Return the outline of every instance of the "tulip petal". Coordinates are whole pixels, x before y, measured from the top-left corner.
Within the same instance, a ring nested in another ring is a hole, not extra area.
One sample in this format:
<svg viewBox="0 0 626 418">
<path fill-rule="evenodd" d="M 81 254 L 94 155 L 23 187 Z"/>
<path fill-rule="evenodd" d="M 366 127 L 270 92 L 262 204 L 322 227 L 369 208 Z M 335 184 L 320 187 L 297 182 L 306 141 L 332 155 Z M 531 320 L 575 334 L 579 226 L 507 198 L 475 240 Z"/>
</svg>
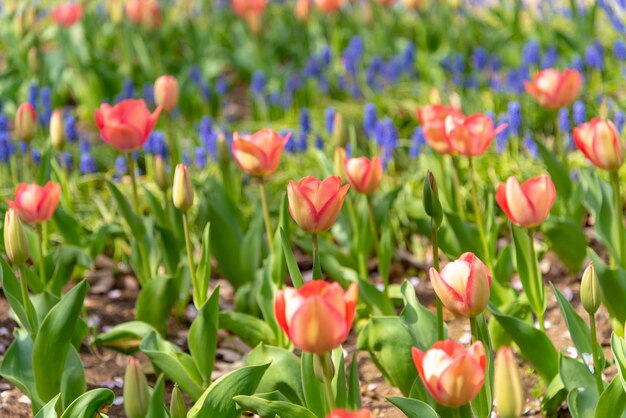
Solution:
<svg viewBox="0 0 626 418">
<path fill-rule="evenodd" d="M 432 287 L 439 298 L 449 310 L 458 315 L 465 315 L 465 303 L 464 298 L 465 290 L 465 286 L 455 279 L 452 285 L 446 282 L 446 279 L 442 278 L 443 270 L 441 274 L 431 267 L 429 271 L 429 275 Z M 469 268 L 467 264 L 468 263 L 456 261 L 448 264 L 444 270 L 447 269 L 448 273 L 447 277 L 459 274 L 469 274 Z M 456 270 L 465 268 L 466 271 L 456 271 Z M 459 285 L 459 288 L 454 287 Z"/>
<path fill-rule="evenodd" d="M 511 213 L 511 221 L 516 220 L 513 222 L 523 227 L 536 226 L 535 222 L 536 214 L 534 204 L 524 193 L 523 189 L 514 177 L 510 177 L 506 182 L 505 193 L 506 199 L 508 203 L 508 207 Z"/>
<path fill-rule="evenodd" d="M 302 350 L 316 354 L 323 354 L 332 350 L 341 344 L 345 339 L 349 330 L 347 329 L 343 316 L 332 306 L 319 296 L 314 296 L 306 299 L 292 317 L 289 329 L 289 337 L 296 347 Z"/>
<path fill-rule="evenodd" d="M 540 176 L 528 180 L 521 186 L 523 193 L 532 204 L 535 210 L 535 216 L 532 222 L 533 226 L 535 226 L 543 222 L 547 217 L 554 203 L 556 196 L 556 190 L 554 185 L 549 176 L 545 175 Z"/>
<path fill-rule="evenodd" d="M 437 392 L 443 395 L 439 402 L 447 406 L 454 407 L 459 407 L 469 402 L 477 396 L 484 382 L 484 372 L 479 364 L 471 354 L 467 353 L 463 353 L 451 361 L 443 372 L 439 376 L 437 383 Z"/>
</svg>

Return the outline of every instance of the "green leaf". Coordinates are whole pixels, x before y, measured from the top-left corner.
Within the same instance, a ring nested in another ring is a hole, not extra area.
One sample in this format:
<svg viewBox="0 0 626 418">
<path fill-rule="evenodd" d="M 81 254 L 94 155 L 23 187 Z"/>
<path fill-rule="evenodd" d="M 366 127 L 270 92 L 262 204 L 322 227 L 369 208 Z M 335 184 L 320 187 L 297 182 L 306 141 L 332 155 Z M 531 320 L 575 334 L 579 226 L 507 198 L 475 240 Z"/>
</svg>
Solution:
<svg viewBox="0 0 626 418">
<path fill-rule="evenodd" d="M 620 411 L 615 418 L 622 418 L 626 417 L 626 393 L 619 377 L 620 376 L 614 378 L 609 385 L 605 389 L 600 396 L 595 413 L 595 418 L 599 418 L 614 417 L 616 412 Z"/>
<path fill-rule="evenodd" d="M 483 252 L 484 250 L 476 238 L 478 235 L 478 230 L 476 226 L 465 221 L 457 215 L 451 212 L 445 212 L 445 222 L 438 231 L 438 240 L 442 249 L 450 256 L 456 258 L 466 251 L 472 252 L 482 259 L 485 259 Z M 452 245 L 445 245 L 449 243 Z"/>
<path fill-rule="evenodd" d="M 619 267 L 615 269 L 609 268 L 597 254 L 592 249 L 588 249 L 588 255 L 594 265 L 598 279 L 599 285 L 601 290 L 602 300 L 612 318 L 616 319 L 620 322 L 626 322 L 626 304 L 623 295 L 626 294 L 626 270 Z"/>
<path fill-rule="evenodd" d="M 487 418 L 491 416 L 493 404 L 494 361 L 493 349 L 486 321 L 484 315 L 480 314 L 472 320 L 475 321 L 478 338 L 483 344 L 484 347 L 487 354 L 487 366 L 485 374 L 484 384 L 479 393 L 471 402 L 471 407 L 477 417 L 482 417 Z"/>
<path fill-rule="evenodd" d="M 258 415 L 262 418 L 273 418 L 277 417 L 284 418 L 318 418 L 315 414 L 302 406 L 283 401 L 273 401 L 254 396 L 245 396 L 242 395 L 233 397 L 235 401 L 243 410 L 252 412 Z"/>
<path fill-rule="evenodd" d="M 534 312 L 545 312 L 546 306 L 545 289 L 538 261 L 530 252 L 531 239 L 526 232 L 528 231 L 511 224 L 516 257 L 516 267 L 518 275 L 531 306 Z"/>
<path fill-rule="evenodd" d="M 269 325 L 264 321 L 251 315 L 233 311 L 224 311 L 219 313 L 219 324 L 221 329 L 227 330 L 238 336 L 246 344 L 252 348 L 260 343 L 271 344 L 275 343 L 275 336 L 273 331 Z"/>
<path fill-rule="evenodd" d="M 74 346 L 70 346 L 65 363 L 61 383 L 61 398 L 63 407 L 66 408 L 76 399 L 86 391 L 86 382 L 85 371 L 79 354 L 77 350 Z"/>
<path fill-rule="evenodd" d="M 256 271 L 260 265 L 262 260 L 263 242 L 264 242 L 263 235 L 263 216 L 260 212 L 257 216 L 254 216 L 250 222 L 249 227 L 244 236 L 241 244 L 240 263 L 242 271 L 242 275 L 241 279 L 245 279 L 246 282 L 252 281 Z"/>
<path fill-rule="evenodd" d="M 17 317 L 21 325 L 32 334 L 32 330 L 23 304 L 19 280 L 15 275 L 12 268 L 9 266 L 4 257 L 0 257 L 0 262 L 1 266 L 0 273 L 0 280 L 3 292 L 13 311 Z"/>
<path fill-rule="evenodd" d="M 127 223 L 136 239 L 141 239 L 146 233 L 146 229 L 142 220 L 132 209 L 129 202 L 113 182 L 106 180 L 106 184 L 112 197 L 116 204 L 118 210 Z"/>
<path fill-rule="evenodd" d="M 292 282 L 295 288 L 300 288 L 304 283 L 302 275 L 296 261 L 290 244 L 284 232 L 281 227 L 280 234 L 282 243 L 282 247 L 287 265 L 288 271 Z"/>
<path fill-rule="evenodd" d="M 34 413 L 43 405 L 37 393 L 35 385 L 35 381 L 32 363 L 33 343 L 28 333 L 24 330 L 17 329 L 14 333 L 14 339 L 5 354 L 0 367 L 0 375 L 15 386 L 31 400 Z"/>
<path fill-rule="evenodd" d="M 303 351 L 301 358 L 301 365 L 302 381 L 305 403 L 307 408 L 320 418 L 325 418 L 327 411 L 327 403 L 323 385 L 316 376 L 314 369 L 314 355 Z"/>
<path fill-rule="evenodd" d="M 332 361 L 335 369 L 335 373 L 331 383 L 334 389 L 335 397 L 334 403 L 337 408 L 345 408 L 347 400 L 347 385 L 345 373 L 345 364 L 343 347 L 339 346 L 332 351 Z"/>
<path fill-rule="evenodd" d="M 116 325 L 104 333 L 98 335 L 95 339 L 95 344 L 126 354 L 132 354 L 138 351 L 142 339 L 149 334 L 156 331 L 150 324 L 140 321 L 132 321 Z"/>
<path fill-rule="evenodd" d="M 621 338 L 613 331 L 611 338 L 611 348 L 617 368 L 618 374 L 623 386 L 626 392 L 626 343 L 623 338 Z"/>
<path fill-rule="evenodd" d="M 39 410 L 36 414 L 34 418 L 57 418 L 58 416 L 56 411 L 56 407 L 60 397 L 60 394 L 53 398 Z"/>
<path fill-rule="evenodd" d="M 38 396 L 45 402 L 49 401 L 61 391 L 61 381 L 65 362 L 58 360 L 67 358 L 67 354 L 70 347 L 73 335 L 88 287 L 87 281 L 82 281 L 69 291 L 49 312 L 41 325 L 33 346 L 33 369 Z"/>
<path fill-rule="evenodd" d="M 249 395 L 253 394 L 270 364 L 242 367 L 221 377 L 212 384 L 202 395 L 190 410 L 187 418 L 215 417 L 226 418 L 238 418 L 240 415 L 233 397 L 237 395 Z"/>
<path fill-rule="evenodd" d="M 171 311 L 178 298 L 177 282 L 170 276 L 156 276 L 143 287 L 140 292 L 136 302 L 136 319 L 152 325 L 156 329 L 164 333 L 167 329 L 167 321 L 170 316 Z"/>
<path fill-rule="evenodd" d="M 568 357 L 561 355 L 560 364 L 560 375 L 564 385 L 568 393 L 568 404 L 573 418 L 593 418 L 599 395 L 596 388 L 595 378 L 584 364 Z"/>
<path fill-rule="evenodd" d="M 581 226 L 568 219 L 556 219 L 552 217 L 543 224 L 542 229 L 550 244 L 551 249 L 557 254 L 560 259 L 571 272 L 579 272 L 586 255 L 586 249 L 587 239 Z"/>
<path fill-rule="evenodd" d="M 148 409 L 146 414 L 146 418 L 168 418 L 168 414 L 166 411 L 164 396 L 164 387 L 165 377 L 162 373 L 159 377 L 153 390 L 148 404 Z"/>
<path fill-rule="evenodd" d="M 619 241 L 615 220 L 616 219 L 613 201 L 613 194 L 609 184 L 601 180 L 593 170 L 579 170 L 579 180 L 582 187 L 585 192 L 585 205 L 595 220 L 594 229 L 598 238 L 612 257 L 619 260 L 620 256 L 617 245 Z"/>
<path fill-rule="evenodd" d="M 77 398 L 64 412 L 61 416 L 61 418 L 92 418 L 98 416 L 99 412 L 106 411 L 107 407 L 113 403 L 115 395 L 111 390 L 104 388 L 98 388 L 89 391 Z"/>
<path fill-rule="evenodd" d="M 428 404 L 420 400 L 401 397 L 387 397 L 386 399 L 400 410 L 409 418 L 440 418 L 439 414 Z"/>
<path fill-rule="evenodd" d="M 569 173 L 569 169 L 559 160 L 555 154 L 551 151 L 540 141 L 534 141 L 537 146 L 538 151 L 542 159 L 546 165 L 546 167 L 551 178 L 554 182 L 558 197 L 564 201 L 568 199 L 572 191 L 572 182 Z"/>
<path fill-rule="evenodd" d="M 348 379 L 348 393 L 347 404 L 348 408 L 353 410 L 357 410 L 361 408 L 361 398 L 359 376 L 358 361 L 357 356 L 357 352 L 355 351 L 352 357 Z"/>
<path fill-rule="evenodd" d="M 514 317 L 502 314 L 499 310 L 491 304 L 488 309 L 520 348 L 521 352 L 533 366 L 547 384 L 558 374 L 559 362 L 558 352 L 548 337 L 543 333 L 532 326 Z"/>
<path fill-rule="evenodd" d="M 401 284 L 401 290 L 404 300 L 405 306 L 400 315 L 401 320 L 407 327 L 412 336 L 414 344 L 423 351 L 431 347 L 438 339 L 437 332 L 437 319 L 435 314 L 419 303 L 416 296 L 414 287 L 406 280 Z M 448 333 L 444 323 L 444 336 Z"/>
<path fill-rule="evenodd" d="M 193 322 L 189 330 L 188 343 L 191 356 L 203 380 L 204 387 L 208 387 L 211 381 L 211 375 L 213 368 L 217 347 L 217 335 L 219 327 L 219 285 L 201 308 Z"/>
<path fill-rule="evenodd" d="M 62 207 L 60 205 L 55 211 L 52 218 L 57 227 L 56 230 L 63 236 L 64 244 L 80 247 L 84 245 L 83 237 L 85 234 L 78 219 Z"/>
<path fill-rule="evenodd" d="M 198 289 L 193 289 L 194 293 L 194 300 L 205 300 L 209 289 L 211 274 L 211 253 L 210 230 L 210 223 L 207 223 L 204 229 L 202 237 L 201 257 L 196 272 L 198 285 Z"/>
</svg>

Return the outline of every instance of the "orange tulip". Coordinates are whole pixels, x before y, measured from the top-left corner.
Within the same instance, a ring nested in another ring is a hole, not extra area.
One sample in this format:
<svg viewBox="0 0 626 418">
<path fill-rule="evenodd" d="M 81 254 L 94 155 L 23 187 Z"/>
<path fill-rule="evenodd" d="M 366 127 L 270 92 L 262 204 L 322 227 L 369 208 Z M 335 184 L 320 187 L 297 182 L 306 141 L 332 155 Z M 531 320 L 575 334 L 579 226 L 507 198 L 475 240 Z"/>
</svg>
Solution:
<svg viewBox="0 0 626 418">
<path fill-rule="evenodd" d="M 53 215 L 58 205 L 61 191 L 61 186 L 57 183 L 49 182 L 44 186 L 40 186 L 36 184 L 31 184 L 19 183 L 15 191 L 14 200 L 7 200 L 8 205 L 13 209 L 25 223 L 32 224 L 38 224 L 49 220 Z"/>
<path fill-rule="evenodd" d="M 557 109 L 571 104 L 577 96 L 582 86 L 582 77 L 578 71 L 565 69 L 562 73 L 552 67 L 541 71 L 535 74 L 532 81 L 525 82 L 525 89 L 542 107 L 549 109 Z"/>
<path fill-rule="evenodd" d="M 491 276 L 489 270 L 481 260 L 472 253 L 467 252 L 461 255 L 459 259 L 447 264 L 439 274 L 434 268 L 430 268 L 429 273 L 431 283 L 438 297 L 449 310 L 457 315 L 468 317 L 473 317 L 483 312 L 487 305 L 490 296 Z"/>
<path fill-rule="evenodd" d="M 611 170 L 616 170 L 624 163 L 624 148 L 618 132 L 615 126 L 611 121 L 595 118 L 591 121 L 580 125 L 573 130 L 573 136 L 575 144 L 592 163 L 600 169 Z"/>
<path fill-rule="evenodd" d="M 106 104 L 102 104 L 100 108 L 95 111 L 95 122 L 100 132 L 102 139 L 120 151 L 131 152 L 139 149 L 144 145 L 156 123 L 161 110 L 159 106 L 151 115 L 143 99 L 126 99 L 114 106 Z"/>
<path fill-rule="evenodd" d="M 332 176 L 322 181 L 310 176 L 302 179 L 297 183 L 291 181 L 288 185 L 288 192 L 289 210 L 292 217 L 299 226 L 305 231 L 312 233 L 318 233 L 326 231 L 331 228 L 338 216 L 344 201 L 345 196 L 350 186 L 348 185 L 341 186 L 341 178 L 337 176 Z"/>
<path fill-rule="evenodd" d="M 80 4 L 70 3 L 65 3 L 55 7 L 52 12 L 52 16 L 55 22 L 59 25 L 65 27 L 71 27 L 80 20 L 82 16 L 83 10 L 82 6 Z"/>
<path fill-rule="evenodd" d="M 458 407 L 466 404 L 476 397 L 483 385 L 487 363 L 485 350 L 482 342 L 478 341 L 466 349 L 458 342 L 451 340 L 437 341 L 426 353 L 413 346 L 412 353 L 413 361 L 426 388 L 435 401 L 445 406 L 452 407 Z"/>
<path fill-rule="evenodd" d="M 247 18 L 252 15 L 262 15 L 267 5 L 268 1 L 266 0 L 232 0 L 232 7 L 236 14 L 243 18 Z"/>
<path fill-rule="evenodd" d="M 169 112 L 177 106 L 179 95 L 179 86 L 175 77 L 168 75 L 164 75 L 157 78 L 154 85 L 154 93 L 156 104 L 162 107 L 165 111 Z"/>
<path fill-rule="evenodd" d="M 339 11 L 343 6 L 346 0 L 314 0 L 316 6 L 321 12 L 326 13 L 334 13 Z"/>
<path fill-rule="evenodd" d="M 371 418 L 371 412 L 366 409 L 361 409 L 357 411 L 352 411 L 341 409 L 335 409 L 325 418 Z"/>
<path fill-rule="evenodd" d="M 35 136 L 37 128 L 37 118 L 35 109 L 30 103 L 24 102 L 17 109 L 15 120 L 15 137 L 20 140 L 27 142 L 31 141 Z"/>
<path fill-rule="evenodd" d="M 253 134 L 240 136 L 237 132 L 234 133 L 232 147 L 232 152 L 235 160 L 243 171 L 253 176 L 260 177 L 266 176 L 275 172 L 278 166 L 283 149 L 290 137 L 289 133 L 282 139 L 278 133 L 270 129 L 263 129 Z"/>
<path fill-rule="evenodd" d="M 159 28 L 162 20 L 162 15 L 158 1 L 154 0 L 128 0 L 125 7 L 126 14 L 129 20 L 133 23 L 139 25 L 148 30 L 155 30 Z"/>
<path fill-rule="evenodd" d="M 417 110 L 417 116 L 423 129 L 424 134 L 426 141 L 433 150 L 440 154 L 449 154 L 453 151 L 448 142 L 445 127 L 445 121 L 448 116 L 452 115 L 462 117 L 460 110 L 452 106 L 438 105 L 428 105 Z"/>
<path fill-rule="evenodd" d="M 493 121 L 487 116 L 483 114 L 475 114 L 467 117 L 454 114 L 456 115 L 449 115 L 445 120 L 445 127 L 446 137 L 450 148 L 457 153 L 468 157 L 481 155 L 486 151 L 497 134 L 507 127 L 506 123 L 494 129 Z"/>
<path fill-rule="evenodd" d="M 383 170 L 382 161 L 377 157 L 372 158 L 371 160 L 365 157 L 344 159 L 344 165 L 346 177 L 350 184 L 357 192 L 369 195 L 373 193 L 378 187 L 382 178 Z"/>
<path fill-rule="evenodd" d="M 535 227 L 545 221 L 554 203 L 556 196 L 556 190 L 551 178 L 546 174 L 530 179 L 520 185 L 514 177 L 509 177 L 506 183 L 499 184 L 496 194 L 496 200 L 501 209 L 503 210 L 512 223 L 522 227 L 529 228 Z"/>
<path fill-rule="evenodd" d="M 295 14 L 298 20 L 303 22 L 307 21 L 310 15 L 311 7 L 311 0 L 297 0 L 295 7 Z"/>
<path fill-rule="evenodd" d="M 338 283 L 329 283 L 318 279 L 304 284 L 299 290 L 290 287 L 276 292 L 275 307 L 275 314 L 278 323 L 288 336 L 294 346 L 306 352 L 317 354 L 326 354 L 343 343 L 347 337 L 353 323 L 358 297 L 358 287 L 356 283 L 352 283 L 346 293 Z"/>
</svg>

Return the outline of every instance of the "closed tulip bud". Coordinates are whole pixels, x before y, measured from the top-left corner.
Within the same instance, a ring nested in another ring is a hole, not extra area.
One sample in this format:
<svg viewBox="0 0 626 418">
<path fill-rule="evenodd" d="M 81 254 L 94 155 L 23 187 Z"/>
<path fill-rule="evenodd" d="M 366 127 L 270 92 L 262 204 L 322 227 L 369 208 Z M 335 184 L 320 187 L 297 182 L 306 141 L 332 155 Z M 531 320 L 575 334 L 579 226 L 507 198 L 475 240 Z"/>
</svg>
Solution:
<svg viewBox="0 0 626 418">
<path fill-rule="evenodd" d="M 524 413 L 524 393 L 518 366 L 514 354 L 510 347 L 503 347 L 498 350 L 495 361 L 495 369 L 494 384 L 495 400 L 498 412 L 498 417 L 505 418 L 518 418 Z"/>
<path fill-rule="evenodd" d="M 163 159 L 160 155 L 157 155 L 154 162 L 155 166 L 154 178 L 160 190 L 164 192 L 168 190 L 170 183 L 169 171 L 166 167 L 165 161 Z"/>
<path fill-rule="evenodd" d="M 429 271 L 431 283 L 437 295 L 446 308 L 457 315 L 468 317 L 473 317 L 483 312 L 487 305 L 490 296 L 491 276 L 489 270 L 481 260 L 472 253 L 467 252 L 461 255 L 459 259 L 447 264 L 440 273 L 432 267 Z"/>
<path fill-rule="evenodd" d="M 533 228 L 543 223 L 549 214 L 556 198 L 556 190 L 551 178 L 546 174 L 530 179 L 520 185 L 514 177 L 510 177 L 506 183 L 501 183 L 498 187 L 496 193 L 496 200 L 501 209 L 514 224 L 525 228 Z"/>
<path fill-rule="evenodd" d="M 565 69 L 562 73 L 552 67 L 541 71 L 536 74 L 531 81 L 525 81 L 525 90 L 543 107 L 549 109 L 556 109 L 570 105 L 576 98 L 582 86 L 582 76 L 578 71 Z"/>
<path fill-rule="evenodd" d="M 429 170 L 424 182 L 423 195 L 423 203 L 426 214 L 432 218 L 433 222 L 436 227 L 440 227 L 443 217 L 443 212 L 439 197 L 437 183 L 433 173 Z"/>
<path fill-rule="evenodd" d="M 343 180 L 345 180 L 346 175 L 344 167 L 344 162 L 346 159 L 346 153 L 344 147 L 336 147 L 334 155 L 334 171 L 335 175 L 340 177 Z"/>
<path fill-rule="evenodd" d="M 5 249 L 9 260 L 16 266 L 21 266 L 29 259 L 29 251 L 28 240 L 24 230 L 24 228 L 19 217 L 13 209 L 9 209 L 5 214 L 4 229 L 4 239 Z"/>
<path fill-rule="evenodd" d="M 173 185 L 173 202 L 176 208 L 184 212 L 188 211 L 191 206 L 193 205 L 194 195 L 190 177 L 186 166 L 182 164 L 177 164 L 175 171 Z"/>
<path fill-rule="evenodd" d="M 221 165 L 226 165 L 230 163 L 232 155 L 230 147 L 226 138 L 224 134 L 220 132 L 217 137 L 217 150 L 218 160 Z"/>
<path fill-rule="evenodd" d="M 342 114 L 337 112 L 335 114 L 332 135 L 332 142 L 333 146 L 338 147 L 344 147 L 347 143 L 347 133 Z"/>
<path fill-rule="evenodd" d="M 170 413 L 170 418 L 185 418 L 187 415 L 187 410 L 183 396 L 178 386 L 179 385 L 175 385 L 172 393 L 169 411 Z"/>
<path fill-rule="evenodd" d="M 50 129 L 50 135 L 51 145 L 58 150 L 62 150 L 64 147 L 66 142 L 66 138 L 64 122 L 62 111 L 56 109 L 51 116 L 49 125 Z"/>
<path fill-rule="evenodd" d="M 336 220 L 343 204 L 346 194 L 350 186 L 346 185 L 342 186 L 341 178 L 337 176 L 332 176 L 322 181 L 310 176 L 302 179 L 297 183 L 291 181 L 288 185 L 288 192 L 289 210 L 292 217 L 296 222 L 304 231 L 312 233 L 318 233 L 326 231 L 330 229 Z"/>
<path fill-rule="evenodd" d="M 154 85 L 154 93 L 156 104 L 162 107 L 165 111 L 169 112 L 177 106 L 179 95 L 179 86 L 177 80 L 172 76 L 168 75 L 164 75 L 157 78 Z"/>
<path fill-rule="evenodd" d="M 18 107 L 15 119 L 15 136 L 16 138 L 25 142 L 30 142 L 35 136 L 37 128 L 37 116 L 34 108 L 29 102 L 25 102 Z"/>
<path fill-rule="evenodd" d="M 33 73 L 35 73 L 39 71 L 39 57 L 37 48 L 33 47 L 31 47 L 28 52 L 27 61 L 29 70 Z"/>
<path fill-rule="evenodd" d="M 581 282 L 580 295 L 582 304 L 584 308 L 590 315 L 595 315 L 601 304 L 601 300 L 599 284 L 597 275 L 592 263 L 585 270 Z"/>
<path fill-rule="evenodd" d="M 371 418 L 371 412 L 366 409 L 361 409 L 357 411 L 352 411 L 341 409 L 335 409 L 325 418 Z"/>
<path fill-rule="evenodd" d="M 128 363 L 124 378 L 123 396 L 124 398 L 124 410 L 128 418 L 144 418 L 147 412 L 150 397 L 148 384 L 145 376 L 141 369 L 141 365 L 137 359 L 129 356 Z"/>
<path fill-rule="evenodd" d="M 624 146 L 619 134 L 615 126 L 611 121 L 594 118 L 592 121 L 585 123 L 573 129 L 573 136 L 575 144 L 586 157 L 590 161 L 596 166 L 601 169 L 608 170 L 616 170 L 620 168 L 624 161 Z"/>
<path fill-rule="evenodd" d="M 372 158 L 371 160 L 365 157 L 345 159 L 345 172 L 347 179 L 351 186 L 358 192 L 367 195 L 371 195 L 378 187 L 382 178 L 383 172 L 383 168 L 381 159 L 377 157 Z"/>
</svg>

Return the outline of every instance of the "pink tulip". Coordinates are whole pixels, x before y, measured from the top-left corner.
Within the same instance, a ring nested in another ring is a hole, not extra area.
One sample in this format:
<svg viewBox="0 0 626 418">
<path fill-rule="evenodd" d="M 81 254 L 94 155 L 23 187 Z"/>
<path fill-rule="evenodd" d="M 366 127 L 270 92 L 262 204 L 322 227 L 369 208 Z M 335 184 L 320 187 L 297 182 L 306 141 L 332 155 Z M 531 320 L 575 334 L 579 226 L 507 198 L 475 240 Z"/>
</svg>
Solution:
<svg viewBox="0 0 626 418">
<path fill-rule="evenodd" d="M 315 5 L 321 12 L 326 13 L 334 13 L 340 11 L 343 6 L 346 0 L 314 0 Z"/>
<path fill-rule="evenodd" d="M 70 3 L 64 3 L 60 5 L 53 9 L 52 16 L 57 24 L 63 27 L 71 27 L 80 20 L 82 16 L 83 10 L 82 6 L 80 4 Z"/>
<path fill-rule="evenodd" d="M 289 133 L 283 138 L 277 133 L 270 129 L 263 129 L 253 134 L 240 136 L 237 132 L 234 133 L 232 147 L 232 152 L 235 160 L 243 171 L 253 176 L 260 177 L 266 176 L 275 172 L 278 166 L 283 149 L 290 137 Z"/>
<path fill-rule="evenodd" d="M 532 81 L 525 82 L 525 89 L 542 107 L 549 109 L 557 109 L 571 104 L 577 96 L 582 86 L 582 77 L 578 71 L 567 69 L 561 72 L 553 68 L 549 68 L 536 73 Z"/>
<path fill-rule="evenodd" d="M 445 128 L 446 136 L 450 149 L 461 155 L 470 157 L 482 155 L 488 148 L 496 135 L 506 128 L 506 124 L 500 126 L 494 129 L 493 121 L 487 116 L 483 114 L 475 114 L 468 117 L 461 115 L 449 115 L 445 120 Z"/>
<path fill-rule="evenodd" d="M 288 336 L 294 346 L 306 352 L 317 354 L 325 354 L 342 344 L 348 336 L 354 318 L 358 296 L 358 287 L 356 283 L 352 283 L 346 293 L 338 283 L 329 283 L 318 279 L 305 284 L 299 289 L 289 287 L 276 293 L 275 306 L 275 314 L 278 323 Z"/>
<path fill-rule="evenodd" d="M 25 142 L 30 142 L 35 136 L 37 128 L 37 116 L 34 108 L 29 102 L 23 102 L 17 109 L 15 120 L 15 136 L 16 138 Z"/>
<path fill-rule="evenodd" d="M 366 409 L 361 409 L 357 411 L 352 411 L 341 409 L 335 409 L 325 418 L 371 418 L 371 412 Z"/>
<path fill-rule="evenodd" d="M 413 346 L 412 353 L 413 361 L 426 388 L 435 401 L 445 406 L 452 407 L 459 407 L 466 404 L 476 397 L 483 386 L 487 362 L 485 350 L 482 342 L 478 341 L 466 349 L 458 342 L 451 340 L 437 341 L 426 353 Z"/>
<path fill-rule="evenodd" d="M 143 99 L 128 99 L 122 101 L 114 106 L 106 104 L 102 104 L 100 108 L 95 111 L 95 122 L 100 132 L 102 139 L 120 151 L 129 152 L 138 150 L 144 145 L 156 123 L 161 110 L 159 106 L 151 115 Z"/>
<path fill-rule="evenodd" d="M 345 173 L 348 181 L 350 184 L 357 192 L 368 195 L 372 194 L 378 187 L 382 178 L 383 168 L 380 158 L 376 157 L 372 158 L 371 160 L 365 157 L 345 159 L 344 164 Z"/>
<path fill-rule="evenodd" d="M 530 179 L 520 185 L 514 177 L 509 177 L 506 183 L 499 184 L 496 194 L 496 200 L 501 209 L 503 210 L 512 223 L 525 228 L 532 228 L 539 225 L 545 221 L 554 203 L 556 196 L 556 190 L 551 178 L 546 174 Z"/>
<path fill-rule="evenodd" d="M 617 170 L 624 163 L 624 150 L 622 141 L 618 132 L 615 126 L 611 121 L 595 118 L 591 121 L 580 125 L 573 130 L 573 136 L 575 144 L 592 163 L 600 169 L 609 170 Z"/>
<path fill-rule="evenodd" d="M 175 77 L 168 75 L 163 75 L 158 77 L 154 85 L 154 93 L 156 104 L 162 107 L 165 111 L 169 112 L 177 106 L 179 95 L 179 86 Z"/>
<path fill-rule="evenodd" d="M 162 20 L 162 15 L 158 1 L 154 0 L 128 0 L 125 7 L 126 14 L 129 20 L 133 23 L 141 26 L 147 30 L 152 31 L 158 29 Z"/>
<path fill-rule="evenodd" d="M 445 124 L 447 116 L 463 116 L 460 110 L 452 106 L 438 105 L 428 105 L 417 110 L 417 116 L 423 129 L 426 141 L 433 150 L 440 154 L 449 154 L 453 152 L 447 139 Z"/>
<path fill-rule="evenodd" d="M 490 296 L 491 276 L 489 270 L 481 260 L 472 253 L 467 252 L 461 255 L 459 259 L 447 264 L 440 273 L 432 267 L 429 271 L 431 283 L 437 295 L 446 308 L 457 315 L 468 317 L 473 317 L 483 312 L 487 305 Z"/>
<path fill-rule="evenodd" d="M 305 231 L 312 233 L 319 233 L 329 230 L 336 220 L 343 204 L 345 196 L 350 186 L 348 185 L 341 186 L 341 178 L 337 176 L 331 176 L 322 181 L 310 176 L 302 179 L 297 183 L 291 181 L 288 185 L 288 190 L 289 210 L 292 217 L 299 226 Z"/>
<path fill-rule="evenodd" d="M 40 186 L 36 184 L 31 184 L 19 183 L 15 191 L 14 200 L 7 200 L 8 205 L 13 209 L 25 223 L 32 224 L 38 224 L 49 220 L 53 215 L 58 205 L 60 197 L 61 189 L 60 184 L 49 182 L 44 186 Z"/>
</svg>

